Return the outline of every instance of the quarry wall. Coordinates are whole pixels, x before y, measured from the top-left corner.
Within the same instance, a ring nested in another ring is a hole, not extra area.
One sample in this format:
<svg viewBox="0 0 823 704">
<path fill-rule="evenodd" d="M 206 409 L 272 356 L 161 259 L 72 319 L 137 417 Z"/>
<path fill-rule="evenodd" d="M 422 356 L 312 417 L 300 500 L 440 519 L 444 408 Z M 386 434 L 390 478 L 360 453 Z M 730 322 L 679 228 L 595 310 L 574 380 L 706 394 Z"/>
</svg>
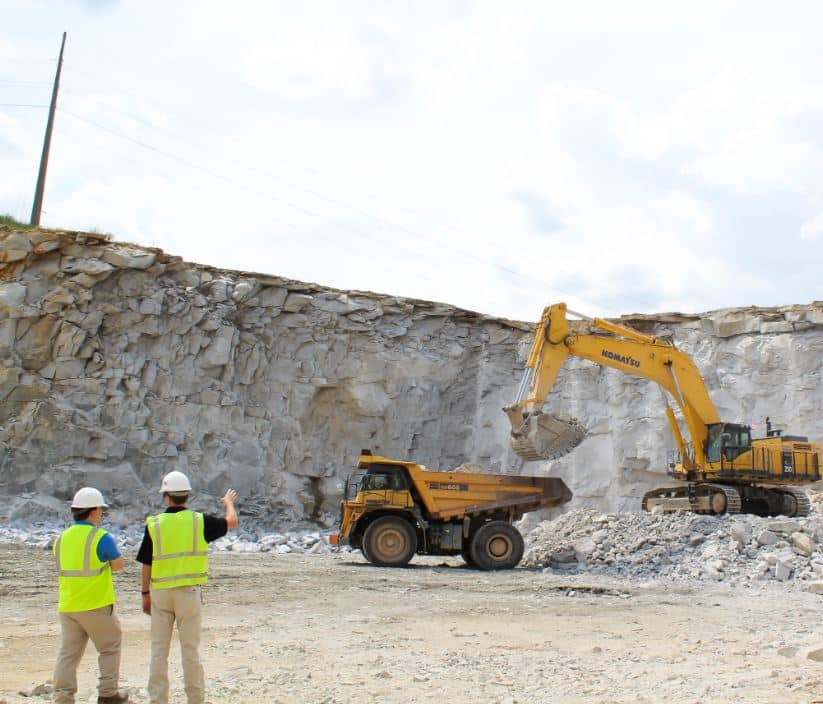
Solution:
<svg viewBox="0 0 823 704">
<path fill-rule="evenodd" d="M 443 304 L 358 291 L 341 291 L 275 276 L 228 271 L 190 263 L 156 249 L 115 242 L 103 235 L 46 230 L 0 230 L 0 519 L 15 521 L 53 520 L 65 514 L 66 499 L 83 483 L 101 487 L 123 522 L 141 516 L 156 504 L 160 476 L 174 468 L 189 472 L 203 506 L 231 485 L 241 494 L 241 513 L 280 527 L 308 521 L 330 524 L 337 514 L 343 481 L 362 448 L 444 469 L 468 462 L 499 472 L 561 475 L 575 492 L 574 505 L 610 510 L 635 510 L 644 491 L 665 482 L 664 468 L 674 447 L 657 386 L 576 359 L 568 362 L 549 401 L 552 408 L 578 417 L 591 431 L 574 453 L 556 461 L 523 465 L 508 447 L 508 422 L 500 408 L 513 400 L 534 325 L 489 317 Z M 729 309 L 697 315 L 626 316 L 623 322 L 671 338 L 693 356 L 723 419 L 763 424 L 766 414 L 781 428 L 822 440 L 823 303 L 764 309 Z"/>
</svg>

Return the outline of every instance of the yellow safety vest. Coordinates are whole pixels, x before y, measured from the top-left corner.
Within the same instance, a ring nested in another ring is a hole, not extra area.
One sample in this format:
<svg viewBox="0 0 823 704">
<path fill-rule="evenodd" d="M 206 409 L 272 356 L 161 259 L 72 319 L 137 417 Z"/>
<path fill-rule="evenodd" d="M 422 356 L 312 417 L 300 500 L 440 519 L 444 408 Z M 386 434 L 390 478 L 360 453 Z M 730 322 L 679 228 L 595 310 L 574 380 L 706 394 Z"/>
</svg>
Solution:
<svg viewBox="0 0 823 704">
<path fill-rule="evenodd" d="M 79 523 L 71 526 L 62 533 L 53 546 L 53 552 L 56 558 L 58 570 L 58 612 L 73 612 L 88 611 L 115 603 L 115 595 L 112 576 L 109 562 L 101 562 L 97 555 L 97 547 L 101 539 L 106 535 L 106 531 L 96 526 Z"/>
<path fill-rule="evenodd" d="M 182 511 L 171 513 L 163 513 L 146 519 L 147 526 L 152 542 L 152 554 L 151 587 L 157 589 L 165 589 L 206 583 L 208 579 L 208 547 L 204 535 L 204 515 L 187 509 Z"/>
</svg>

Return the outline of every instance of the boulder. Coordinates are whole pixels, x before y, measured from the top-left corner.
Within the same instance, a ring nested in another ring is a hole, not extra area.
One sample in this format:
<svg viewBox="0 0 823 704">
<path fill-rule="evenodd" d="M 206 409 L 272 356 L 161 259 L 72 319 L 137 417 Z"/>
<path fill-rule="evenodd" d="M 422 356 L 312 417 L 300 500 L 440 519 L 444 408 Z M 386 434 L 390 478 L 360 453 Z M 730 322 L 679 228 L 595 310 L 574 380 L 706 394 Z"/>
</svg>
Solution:
<svg viewBox="0 0 823 704">
<path fill-rule="evenodd" d="M 777 535 L 770 530 L 762 530 L 757 537 L 757 541 L 758 545 L 763 546 L 774 545 L 779 539 Z"/>
<path fill-rule="evenodd" d="M 156 262 L 156 253 L 119 247 L 106 249 L 101 257 L 103 261 L 115 267 L 125 269 L 133 269 L 144 270 L 149 268 Z"/>
<path fill-rule="evenodd" d="M 26 286 L 16 282 L 10 282 L 6 283 L 0 283 L 0 311 L 11 317 L 17 308 L 22 307 L 25 302 L 26 296 Z"/>
<path fill-rule="evenodd" d="M 814 552 L 816 548 L 815 541 L 809 536 L 804 533 L 796 532 L 791 534 L 791 539 L 795 552 L 800 555 L 808 557 Z"/>
<path fill-rule="evenodd" d="M 0 231 L 0 264 L 15 262 L 25 259 L 32 249 L 30 239 L 21 233 L 13 233 L 5 234 Z"/>
<path fill-rule="evenodd" d="M 69 257 L 62 258 L 61 265 L 61 269 L 68 274 L 84 274 L 91 277 L 97 276 L 101 274 L 106 274 L 112 271 L 114 267 L 110 264 L 99 259 L 88 257 Z"/>
<path fill-rule="evenodd" d="M 786 520 L 782 521 L 770 521 L 767 525 L 767 529 L 772 532 L 785 535 L 789 535 L 797 531 L 800 526 L 794 520 Z"/>
</svg>

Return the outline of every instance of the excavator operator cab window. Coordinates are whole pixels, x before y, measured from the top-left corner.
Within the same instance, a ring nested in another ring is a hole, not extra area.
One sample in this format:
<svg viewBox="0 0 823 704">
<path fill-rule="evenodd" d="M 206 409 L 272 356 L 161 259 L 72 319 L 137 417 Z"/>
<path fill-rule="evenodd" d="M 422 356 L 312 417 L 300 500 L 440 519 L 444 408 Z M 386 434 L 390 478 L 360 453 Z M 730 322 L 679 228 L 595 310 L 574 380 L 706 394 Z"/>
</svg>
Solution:
<svg viewBox="0 0 823 704">
<path fill-rule="evenodd" d="M 733 462 L 742 454 L 751 449 L 751 433 L 750 426 L 726 423 L 717 423 L 708 425 L 708 434 L 706 442 L 706 457 L 709 462 Z"/>
<path fill-rule="evenodd" d="M 721 453 L 724 460 L 732 463 L 738 457 L 751 449 L 751 431 L 749 426 L 730 424 L 724 424 L 721 433 Z"/>
<path fill-rule="evenodd" d="M 708 434 L 706 444 L 706 453 L 707 461 L 712 462 L 720 462 L 721 458 L 721 448 L 723 440 L 723 424 L 717 423 L 708 425 Z"/>
</svg>

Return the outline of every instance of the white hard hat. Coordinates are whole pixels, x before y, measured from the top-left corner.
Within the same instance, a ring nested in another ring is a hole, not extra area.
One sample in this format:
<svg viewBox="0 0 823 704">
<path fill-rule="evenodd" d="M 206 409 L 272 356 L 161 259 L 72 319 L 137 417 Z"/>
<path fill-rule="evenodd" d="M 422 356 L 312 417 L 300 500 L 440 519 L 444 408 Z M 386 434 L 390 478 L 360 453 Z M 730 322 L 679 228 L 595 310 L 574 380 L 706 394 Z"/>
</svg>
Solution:
<svg viewBox="0 0 823 704">
<path fill-rule="evenodd" d="M 72 501 L 71 508 L 79 508 L 84 509 L 88 508 L 107 507 L 102 494 L 98 489 L 91 487 L 83 487 L 76 492 Z"/>
<path fill-rule="evenodd" d="M 185 474 L 179 471 L 173 471 L 165 475 L 161 483 L 160 493 L 175 493 L 191 491 L 191 486 L 189 480 Z"/>
</svg>

